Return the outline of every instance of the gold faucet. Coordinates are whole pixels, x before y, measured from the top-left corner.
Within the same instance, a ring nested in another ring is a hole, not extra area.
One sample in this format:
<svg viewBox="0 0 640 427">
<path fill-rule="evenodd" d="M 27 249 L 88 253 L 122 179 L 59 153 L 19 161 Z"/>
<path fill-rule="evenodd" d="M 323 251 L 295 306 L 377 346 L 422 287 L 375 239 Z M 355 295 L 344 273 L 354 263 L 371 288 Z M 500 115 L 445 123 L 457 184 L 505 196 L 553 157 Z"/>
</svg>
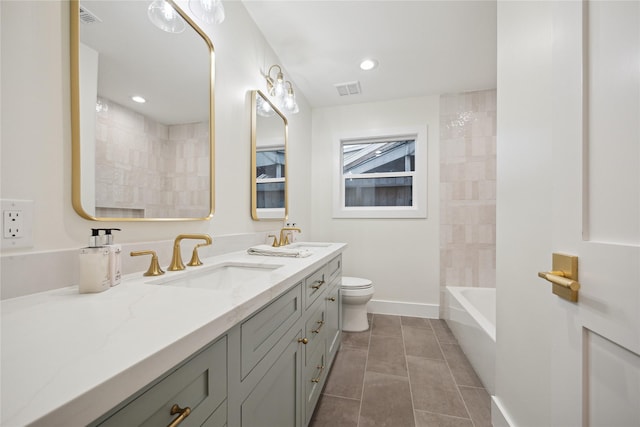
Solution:
<svg viewBox="0 0 640 427">
<path fill-rule="evenodd" d="M 280 236 L 279 241 L 276 236 L 270 234 L 270 237 L 274 237 L 274 240 L 272 246 L 276 247 L 288 245 L 290 243 L 289 236 L 292 231 L 301 232 L 301 229 L 297 227 L 291 227 L 287 226 L 282 228 L 280 232 Z"/>
<path fill-rule="evenodd" d="M 170 265 L 168 268 L 169 271 L 185 270 L 185 265 L 183 264 L 180 247 L 180 242 L 184 239 L 203 239 L 206 243 L 196 245 L 194 248 L 194 252 L 191 260 L 188 265 L 193 266 L 198 265 L 202 265 L 202 263 L 199 259 L 197 252 L 198 247 L 204 246 L 212 244 L 212 238 L 206 234 L 183 234 L 177 236 L 174 242 L 172 260 Z"/>
</svg>

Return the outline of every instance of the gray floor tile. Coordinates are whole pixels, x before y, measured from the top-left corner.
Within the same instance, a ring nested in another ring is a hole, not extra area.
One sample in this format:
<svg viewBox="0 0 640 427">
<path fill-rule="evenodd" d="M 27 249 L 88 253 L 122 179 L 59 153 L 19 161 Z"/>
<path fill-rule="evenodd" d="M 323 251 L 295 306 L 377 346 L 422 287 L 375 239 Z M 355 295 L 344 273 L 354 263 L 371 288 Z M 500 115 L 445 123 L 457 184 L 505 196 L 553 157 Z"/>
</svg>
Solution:
<svg viewBox="0 0 640 427">
<path fill-rule="evenodd" d="M 335 396 L 356 399 L 361 399 L 365 368 L 367 359 L 367 350 L 358 348 L 342 347 L 338 353 L 326 383 L 324 393 Z"/>
<path fill-rule="evenodd" d="M 361 348 L 367 350 L 369 345 L 369 340 L 371 333 L 370 329 L 362 332 L 342 332 L 342 346 L 356 347 Z"/>
<path fill-rule="evenodd" d="M 438 319 L 428 319 L 441 345 L 442 344 L 458 344 L 455 337 L 444 320 Z"/>
<path fill-rule="evenodd" d="M 390 375 L 381 374 L 374 372 L 366 372 L 365 376 L 364 391 L 360 416 L 359 427 L 411 427 L 415 426 L 413 409 L 411 403 L 411 394 L 408 379 Z"/>
<path fill-rule="evenodd" d="M 429 324 L 429 319 L 424 318 L 414 317 L 401 316 L 401 322 L 402 326 L 408 326 L 426 328 L 431 329 L 430 322 Z"/>
<path fill-rule="evenodd" d="M 380 335 L 401 336 L 401 323 L 400 316 L 383 315 L 379 314 L 375 314 L 373 317 L 373 323 L 371 328 L 372 332 L 372 335 Z"/>
<path fill-rule="evenodd" d="M 357 427 L 360 405 L 360 400 L 346 399 L 332 396 L 322 395 L 317 406 L 311 421 L 308 427 Z"/>
<path fill-rule="evenodd" d="M 457 385 L 460 386 L 483 387 L 483 385 L 473 368 L 464 354 L 459 345 L 455 344 L 441 344 L 441 348 L 448 363 Z"/>
<path fill-rule="evenodd" d="M 459 387 L 461 393 L 475 427 L 491 427 L 491 403 L 490 396 L 486 390 L 482 388 L 464 387 Z"/>
<path fill-rule="evenodd" d="M 468 419 L 443 415 L 420 411 L 415 411 L 416 427 L 474 427 L 472 420 Z"/>
<path fill-rule="evenodd" d="M 366 370 L 368 371 L 401 376 L 407 377 L 407 373 L 406 362 L 402 335 L 398 336 L 394 336 L 372 335 L 371 337 L 368 357 Z"/>
<path fill-rule="evenodd" d="M 445 322 L 441 320 L 369 314 L 371 327 L 369 331 L 354 333 L 343 333 L 341 346 L 310 426 L 315 427 L 402 427 L 406 426 L 429 427 L 491 427 L 490 398 Z"/>
<path fill-rule="evenodd" d="M 415 356 L 436 359 L 444 359 L 440 346 L 434 333 L 431 328 L 427 329 L 419 327 L 407 326 L 403 326 L 403 333 L 406 355 L 409 356 Z"/>
<path fill-rule="evenodd" d="M 469 417 L 454 380 L 444 360 L 438 360 L 407 356 L 407 361 L 412 392 L 414 408 L 420 410 L 441 414 L 465 418 Z"/>
</svg>

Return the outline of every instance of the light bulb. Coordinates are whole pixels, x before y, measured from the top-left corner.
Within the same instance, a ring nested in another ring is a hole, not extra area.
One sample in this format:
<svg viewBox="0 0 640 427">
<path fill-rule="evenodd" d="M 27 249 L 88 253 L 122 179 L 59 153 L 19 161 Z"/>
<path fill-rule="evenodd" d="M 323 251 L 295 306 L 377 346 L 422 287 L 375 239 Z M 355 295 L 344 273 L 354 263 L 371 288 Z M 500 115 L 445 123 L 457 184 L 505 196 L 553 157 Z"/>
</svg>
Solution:
<svg viewBox="0 0 640 427">
<path fill-rule="evenodd" d="M 163 0 L 154 0 L 148 8 L 148 17 L 153 24 L 164 31 L 171 33 L 180 33 L 184 31 L 186 27 L 186 23 L 183 19 L 167 1 Z"/>
</svg>

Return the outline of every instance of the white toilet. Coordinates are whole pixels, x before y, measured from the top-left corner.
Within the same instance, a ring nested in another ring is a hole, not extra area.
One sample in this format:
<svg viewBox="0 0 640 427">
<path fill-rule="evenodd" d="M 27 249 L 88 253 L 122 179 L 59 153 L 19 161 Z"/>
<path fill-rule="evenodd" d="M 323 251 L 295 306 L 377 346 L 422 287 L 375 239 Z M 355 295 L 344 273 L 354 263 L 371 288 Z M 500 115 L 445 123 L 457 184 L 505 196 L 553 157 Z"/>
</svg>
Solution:
<svg viewBox="0 0 640 427">
<path fill-rule="evenodd" d="M 369 326 L 367 315 L 367 303 L 373 297 L 374 289 L 371 280 L 355 277 L 343 276 L 341 288 L 342 304 L 342 330 L 349 332 L 358 332 L 367 330 Z"/>
</svg>

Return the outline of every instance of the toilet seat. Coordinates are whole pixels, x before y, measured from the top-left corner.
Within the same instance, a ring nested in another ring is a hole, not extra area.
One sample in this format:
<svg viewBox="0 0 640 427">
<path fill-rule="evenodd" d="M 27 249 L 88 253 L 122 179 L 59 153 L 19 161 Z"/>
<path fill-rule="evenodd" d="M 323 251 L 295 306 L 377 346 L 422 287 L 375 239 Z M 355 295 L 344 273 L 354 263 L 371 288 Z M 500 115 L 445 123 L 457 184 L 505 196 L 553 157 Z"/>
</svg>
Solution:
<svg viewBox="0 0 640 427">
<path fill-rule="evenodd" d="M 356 277 L 342 276 L 342 283 L 341 288 L 345 290 L 351 290 L 368 289 L 372 287 L 372 283 L 371 280 Z"/>
</svg>

